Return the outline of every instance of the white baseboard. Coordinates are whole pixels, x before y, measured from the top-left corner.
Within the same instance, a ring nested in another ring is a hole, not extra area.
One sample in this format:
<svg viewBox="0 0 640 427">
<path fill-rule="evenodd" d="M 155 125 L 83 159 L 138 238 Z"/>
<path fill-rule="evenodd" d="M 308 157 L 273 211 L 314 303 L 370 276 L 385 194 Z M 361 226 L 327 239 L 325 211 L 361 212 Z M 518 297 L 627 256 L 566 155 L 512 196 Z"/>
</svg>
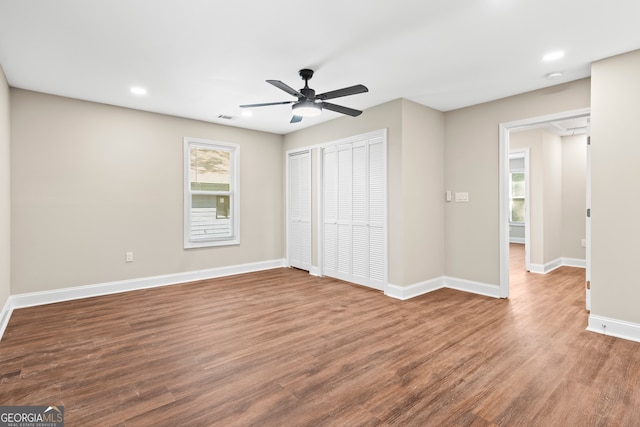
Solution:
<svg viewBox="0 0 640 427">
<path fill-rule="evenodd" d="M 5 303 L 3 308 L 0 314 L 0 341 L 9 322 L 10 318 L 12 314 L 13 308 L 11 304 L 11 297 L 9 297 Z"/>
<path fill-rule="evenodd" d="M 589 315 L 587 330 L 593 332 L 624 339 L 636 342 L 640 342 L 640 324 L 623 321 L 595 315 Z"/>
<path fill-rule="evenodd" d="M 500 298 L 499 286 L 444 276 L 411 285 L 404 287 L 388 284 L 385 290 L 385 295 L 401 300 L 405 300 L 419 296 L 443 288 L 448 288 L 495 298 Z"/>
<path fill-rule="evenodd" d="M 439 277 L 404 287 L 391 284 L 387 284 L 384 291 L 385 295 L 396 299 L 405 300 L 419 296 L 445 287 L 444 284 L 444 277 Z"/>
<path fill-rule="evenodd" d="M 581 268 L 586 268 L 586 260 L 584 259 L 565 258 L 561 258 L 563 267 L 564 266 L 574 267 Z"/>
<path fill-rule="evenodd" d="M 498 285 L 495 285 L 450 277 L 445 277 L 445 287 L 462 291 L 496 298 L 500 298 L 500 290 Z"/>
<path fill-rule="evenodd" d="M 564 266 L 584 268 L 586 267 L 586 262 L 584 259 L 562 258 L 558 258 L 543 265 L 537 264 L 530 264 L 530 272 L 535 273 L 542 274 L 546 274 L 560 267 Z"/>
<path fill-rule="evenodd" d="M 9 297 L 1 314 L 0 335 L 1 339 L 12 312 L 15 309 L 85 298 L 112 294 L 130 291 L 176 284 L 208 279 L 284 267 L 285 259 L 274 260 L 186 272 L 118 281 L 38 292 L 13 295 Z"/>
<path fill-rule="evenodd" d="M 529 272 L 541 274 L 546 274 L 562 266 L 562 263 L 560 257 L 543 265 L 531 263 Z"/>
<path fill-rule="evenodd" d="M 315 266 L 311 266 L 310 271 L 309 269 L 309 274 L 317 277 L 321 276 L 319 267 Z"/>
<path fill-rule="evenodd" d="M 126 280 L 46 291 L 14 295 L 10 296 L 13 309 L 65 301 L 137 290 L 208 279 L 277 268 L 285 266 L 283 259 L 268 261 L 194 271 Z"/>
</svg>

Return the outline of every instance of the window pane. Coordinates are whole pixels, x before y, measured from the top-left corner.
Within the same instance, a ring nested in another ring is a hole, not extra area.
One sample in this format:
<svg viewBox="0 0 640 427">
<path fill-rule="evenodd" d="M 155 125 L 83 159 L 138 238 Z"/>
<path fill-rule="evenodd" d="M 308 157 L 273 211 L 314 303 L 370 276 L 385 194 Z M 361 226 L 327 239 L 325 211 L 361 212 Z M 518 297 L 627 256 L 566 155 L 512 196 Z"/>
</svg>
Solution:
<svg viewBox="0 0 640 427">
<path fill-rule="evenodd" d="M 198 147 L 190 147 L 190 167 L 189 174 L 191 191 L 229 191 L 231 179 L 231 155 L 230 151 L 210 149 Z"/>
<path fill-rule="evenodd" d="M 525 222 L 525 201 L 522 197 L 521 199 L 511 199 L 511 222 Z"/>
<path fill-rule="evenodd" d="M 229 196 L 201 195 L 192 195 L 191 222 L 191 238 L 195 240 L 206 239 L 229 238 L 232 234 L 229 204 Z M 221 215 L 218 213 L 219 199 L 225 200 L 222 204 L 225 210 Z"/>
<path fill-rule="evenodd" d="M 525 197 L 525 184 L 524 173 L 511 173 L 511 185 L 512 197 Z"/>
</svg>

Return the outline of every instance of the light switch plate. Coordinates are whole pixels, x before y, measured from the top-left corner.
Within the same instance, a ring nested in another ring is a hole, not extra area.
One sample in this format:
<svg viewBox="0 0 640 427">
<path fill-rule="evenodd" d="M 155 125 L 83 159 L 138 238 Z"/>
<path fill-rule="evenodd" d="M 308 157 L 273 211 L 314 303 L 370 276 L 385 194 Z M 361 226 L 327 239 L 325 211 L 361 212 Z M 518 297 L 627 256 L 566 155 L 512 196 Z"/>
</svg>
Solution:
<svg viewBox="0 0 640 427">
<path fill-rule="evenodd" d="M 455 195 L 455 202 L 468 202 L 469 200 L 469 193 L 467 192 L 456 192 Z"/>
</svg>

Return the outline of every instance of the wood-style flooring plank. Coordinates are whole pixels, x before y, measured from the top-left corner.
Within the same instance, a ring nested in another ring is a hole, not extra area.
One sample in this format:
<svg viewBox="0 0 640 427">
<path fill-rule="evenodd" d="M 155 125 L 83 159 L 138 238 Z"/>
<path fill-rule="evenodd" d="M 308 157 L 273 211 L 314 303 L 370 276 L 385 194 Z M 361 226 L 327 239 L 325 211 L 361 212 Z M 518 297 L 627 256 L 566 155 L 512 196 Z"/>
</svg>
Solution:
<svg viewBox="0 0 640 427">
<path fill-rule="evenodd" d="M 394 300 L 377 291 L 292 269 L 274 270 L 15 310 L 0 344 L 0 405 L 64 405 L 67 426 L 139 426 L 178 425 L 201 426 L 530 426 L 535 425 L 640 426 L 640 344 L 588 332 L 584 290 L 584 269 L 563 267 L 545 275 L 525 272 L 522 245 L 511 245 L 511 296 L 504 301 L 445 288 L 407 301 Z"/>
</svg>

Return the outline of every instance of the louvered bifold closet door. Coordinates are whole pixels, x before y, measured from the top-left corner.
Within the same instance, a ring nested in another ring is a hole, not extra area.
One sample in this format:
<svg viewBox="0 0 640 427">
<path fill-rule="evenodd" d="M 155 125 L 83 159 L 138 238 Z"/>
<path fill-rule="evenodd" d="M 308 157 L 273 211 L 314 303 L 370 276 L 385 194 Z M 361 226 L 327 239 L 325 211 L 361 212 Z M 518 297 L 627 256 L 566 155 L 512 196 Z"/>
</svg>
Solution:
<svg viewBox="0 0 640 427">
<path fill-rule="evenodd" d="M 337 274 L 337 230 L 338 208 L 338 152 L 337 147 L 323 149 L 323 177 L 322 181 L 323 187 L 323 251 L 322 255 L 323 269 L 324 274 L 335 278 Z"/>
<path fill-rule="evenodd" d="M 352 159 L 351 144 L 339 146 L 337 154 L 338 158 L 338 165 L 337 174 L 338 178 L 337 187 L 337 275 L 336 277 L 345 280 L 351 280 L 352 246 L 351 232 L 352 212 L 351 208 L 352 200 Z"/>
<path fill-rule="evenodd" d="M 369 285 L 369 228 L 368 224 L 369 220 L 368 205 L 368 187 L 367 146 L 366 142 L 360 142 L 352 144 L 352 218 L 351 225 L 352 257 L 352 281 L 364 285 Z"/>
<path fill-rule="evenodd" d="M 330 276 L 383 290 L 384 286 L 386 266 L 385 235 L 386 186 L 385 182 L 385 146 L 383 138 L 372 138 L 331 147 L 323 149 L 323 246 L 323 273 Z"/>
<path fill-rule="evenodd" d="M 298 268 L 309 271 L 311 267 L 311 156 L 309 152 L 289 154 L 289 230 L 288 247 L 289 265 Z"/>
<path fill-rule="evenodd" d="M 368 205 L 369 257 L 369 286 L 382 290 L 384 289 L 386 274 L 386 243 L 385 238 L 386 216 L 386 148 L 383 137 L 369 140 L 368 149 Z"/>
</svg>

